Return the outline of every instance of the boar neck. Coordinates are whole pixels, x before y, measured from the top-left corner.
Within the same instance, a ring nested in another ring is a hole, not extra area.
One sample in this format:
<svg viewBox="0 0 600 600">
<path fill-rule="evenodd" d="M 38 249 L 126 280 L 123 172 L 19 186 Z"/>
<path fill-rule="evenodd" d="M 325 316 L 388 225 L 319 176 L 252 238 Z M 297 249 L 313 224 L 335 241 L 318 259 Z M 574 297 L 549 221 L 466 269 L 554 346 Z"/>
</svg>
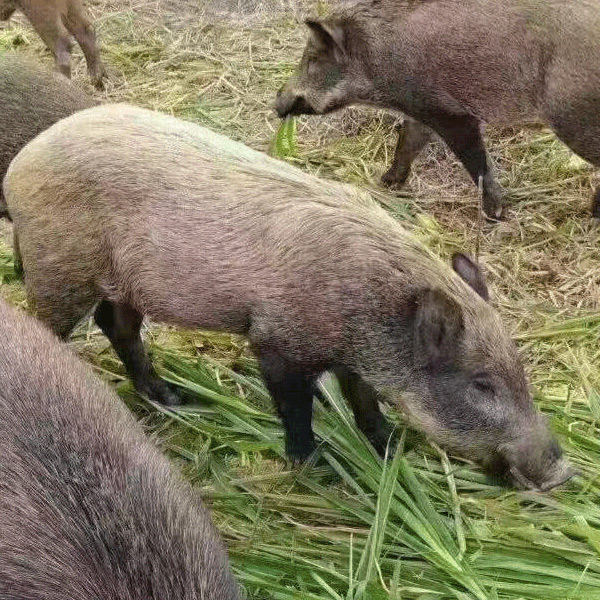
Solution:
<svg viewBox="0 0 600 600">
<path fill-rule="evenodd" d="M 410 35 L 404 22 L 378 22 L 378 33 L 369 30 L 373 28 L 364 24 L 363 38 L 370 40 L 368 45 L 364 45 L 359 54 L 371 85 L 365 87 L 364 95 L 361 99 L 361 103 L 395 110 L 415 116 L 422 112 L 421 107 L 425 106 L 425 92 L 423 88 L 423 81 L 411 57 L 415 49 L 411 45 Z"/>
<path fill-rule="evenodd" d="M 341 356 L 345 366 L 359 375 L 385 397 L 389 397 L 390 389 L 408 391 L 418 393 L 420 389 L 419 380 L 419 366 L 415 360 L 413 331 L 414 315 L 411 300 L 412 291 L 406 281 L 393 281 L 380 285 L 371 285 L 368 290 L 357 291 L 346 299 L 346 318 L 344 351 Z"/>
</svg>

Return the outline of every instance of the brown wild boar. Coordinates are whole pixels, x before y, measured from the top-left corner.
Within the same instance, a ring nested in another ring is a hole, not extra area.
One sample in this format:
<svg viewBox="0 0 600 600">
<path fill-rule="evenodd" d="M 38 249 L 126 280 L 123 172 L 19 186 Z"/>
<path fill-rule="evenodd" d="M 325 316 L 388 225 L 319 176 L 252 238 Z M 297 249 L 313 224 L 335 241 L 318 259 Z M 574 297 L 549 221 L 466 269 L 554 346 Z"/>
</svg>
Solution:
<svg viewBox="0 0 600 600">
<path fill-rule="evenodd" d="M 150 443 L 121 401 L 35 319 L 18 313 L 0 299 L 0 575 L 0 599 L 5 600 L 43 599 L 48 600 L 242 600 L 229 568 L 227 555 L 198 494 L 173 470 L 157 449 Z"/>
<path fill-rule="evenodd" d="M 477 183 L 483 177 L 483 210 L 492 220 L 501 216 L 503 191 L 495 179 L 482 137 L 482 123 L 509 124 L 544 120 L 564 143 L 589 162 L 600 167 L 600 2 L 596 0 L 502 0 L 359 0 L 339 3 L 330 18 L 306 21 L 311 33 L 296 73 L 278 94 L 276 105 L 278 115 L 323 114 L 353 104 L 364 104 L 400 111 L 409 117 L 398 143 L 392 166 L 382 179 L 388 185 L 402 185 L 407 178 L 413 161 L 435 132 L 445 141 Z M 591 209 L 600 218 L 600 187 Z"/>
<path fill-rule="evenodd" d="M 495 310 L 482 298 L 488 296 L 482 274 L 468 258 L 457 255 L 454 267 L 460 277 L 430 253 L 366 195 L 355 188 L 317 178 L 196 125 L 134 107 L 115 105 L 84 110 L 59 122 L 26 146 L 10 165 L 3 189 L 20 238 L 28 296 L 41 319 L 63 338 L 95 307 L 95 319 L 125 364 L 137 389 L 158 402 L 173 404 L 178 398 L 155 373 L 139 336 L 144 314 L 159 322 L 246 334 L 259 361 L 262 374 L 285 426 L 287 453 L 300 461 L 313 450 L 312 403 L 315 380 L 327 369 L 337 374 L 353 408 L 358 425 L 377 450 L 384 452 L 391 431 L 379 408 L 378 399 L 401 400 L 414 421 L 438 441 L 488 465 L 508 467 L 514 478 L 530 488 L 547 489 L 565 481 L 571 471 L 544 418 L 534 409 L 522 363 Z"/>
<path fill-rule="evenodd" d="M 60 119 L 82 109 L 93 106 L 95 102 L 87 95 L 63 76 L 46 69 L 34 60 L 16 52 L 0 53 L 0 114 L 2 118 L 0 128 L 0 182 L 2 181 L 11 161 L 25 144 Z M 10 218 L 2 192 L 0 184 L 0 217 Z M 20 261 L 18 243 L 15 235 L 15 268 L 20 271 Z"/>
<path fill-rule="evenodd" d="M 22 11 L 38 34 L 54 55 L 57 69 L 68 78 L 71 74 L 71 36 L 73 36 L 83 51 L 91 79 L 96 87 L 102 88 L 106 72 L 97 45 L 95 31 L 86 13 L 81 0 L 0 0 L 0 20 L 8 20 L 18 8 Z"/>
<path fill-rule="evenodd" d="M 16 52 L 0 53 L 0 113 L 2 117 L 0 128 L 0 181 L 2 180 L 11 161 L 27 142 L 59 120 L 79 110 L 96 105 L 94 100 L 62 75 L 48 70 L 31 58 Z M 0 217 L 9 217 L 0 188 Z"/>
</svg>

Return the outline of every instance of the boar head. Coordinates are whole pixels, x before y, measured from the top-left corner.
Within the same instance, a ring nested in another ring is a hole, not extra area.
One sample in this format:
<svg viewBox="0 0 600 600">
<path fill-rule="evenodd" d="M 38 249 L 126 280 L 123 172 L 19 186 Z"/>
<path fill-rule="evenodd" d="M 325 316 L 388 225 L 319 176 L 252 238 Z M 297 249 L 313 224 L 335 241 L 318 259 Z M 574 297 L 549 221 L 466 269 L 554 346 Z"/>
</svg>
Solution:
<svg viewBox="0 0 600 600">
<path fill-rule="evenodd" d="M 451 293 L 443 286 L 416 288 L 400 326 L 387 330 L 388 341 L 395 339 L 396 348 L 388 356 L 382 349 L 386 344 L 379 344 L 380 356 L 386 355 L 379 364 L 385 364 L 386 376 L 381 373 L 380 384 L 373 383 L 384 395 L 398 397 L 413 421 L 433 439 L 461 455 L 476 461 L 495 474 L 507 476 L 520 487 L 541 491 L 556 487 L 570 478 L 574 472 L 550 430 L 547 420 L 536 408 L 532 400 L 527 376 L 514 343 L 507 334 L 496 311 L 487 303 L 476 297 L 468 298 L 472 292 L 466 288 L 457 294 Z M 489 296 L 483 274 L 478 265 L 460 253 L 453 258 L 454 271 L 485 301 Z M 408 366 L 406 380 L 394 382 L 399 356 L 401 363 Z M 385 378 L 390 385 L 385 389 Z"/>
<path fill-rule="evenodd" d="M 365 100 L 369 96 L 365 92 L 368 82 L 361 59 L 364 49 L 358 35 L 352 34 L 353 29 L 343 21 L 327 21 L 307 20 L 306 24 L 311 32 L 298 68 L 290 80 L 278 93 L 276 103 L 277 114 L 281 117 L 304 114 L 322 114 Z"/>
</svg>

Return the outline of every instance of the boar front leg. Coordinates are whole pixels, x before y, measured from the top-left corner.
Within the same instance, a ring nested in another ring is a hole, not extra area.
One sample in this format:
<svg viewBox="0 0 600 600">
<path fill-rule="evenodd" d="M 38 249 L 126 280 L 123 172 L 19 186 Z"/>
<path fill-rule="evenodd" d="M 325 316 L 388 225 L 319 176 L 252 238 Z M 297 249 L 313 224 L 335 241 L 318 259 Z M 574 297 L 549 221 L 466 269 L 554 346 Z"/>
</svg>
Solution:
<svg viewBox="0 0 600 600">
<path fill-rule="evenodd" d="M 302 462 L 314 451 L 315 443 L 312 424 L 313 395 L 315 387 L 315 377 L 307 375 L 297 368 L 291 365 L 277 353 L 272 350 L 257 350 L 262 374 L 268 390 L 272 397 L 283 423 L 286 434 L 285 446 L 287 455 L 295 462 Z"/>
<path fill-rule="evenodd" d="M 154 369 L 142 341 L 140 332 L 143 319 L 143 315 L 131 307 L 124 305 L 119 305 L 103 300 L 96 309 L 94 317 L 97 324 L 112 344 L 117 354 L 124 364 L 128 373 L 132 380 L 136 390 L 153 401 L 166 405 L 175 405 L 180 403 L 178 396 L 170 390 L 166 382 L 159 378 Z"/>
<path fill-rule="evenodd" d="M 431 140 L 433 133 L 428 127 L 410 118 L 405 118 L 403 123 L 398 132 L 398 139 L 392 164 L 381 180 L 383 184 L 393 189 L 399 189 L 406 181 L 410 173 L 412 165 L 414 161 L 423 149 Z"/>
<path fill-rule="evenodd" d="M 439 114 L 431 117 L 428 123 L 444 140 L 459 159 L 477 185 L 479 181 L 479 177 L 483 177 L 483 209 L 487 217 L 492 220 L 497 220 L 501 217 L 503 202 L 503 191 L 495 179 L 491 160 L 487 154 L 481 132 L 480 123 L 475 117 L 465 114 L 460 115 L 448 114 Z"/>
<path fill-rule="evenodd" d="M 343 394 L 352 407 L 357 425 L 373 446 L 380 456 L 384 457 L 388 444 L 393 445 L 393 427 L 386 419 L 380 410 L 379 403 L 381 399 L 375 390 L 360 377 L 343 368 L 335 368 L 333 371 L 338 379 Z"/>
<path fill-rule="evenodd" d="M 104 80 L 106 76 L 106 70 L 101 60 L 94 28 L 84 12 L 84 9 L 80 2 L 70 1 L 65 22 L 65 26 L 75 38 L 82 50 L 84 54 L 91 79 L 96 88 L 102 89 Z"/>
</svg>

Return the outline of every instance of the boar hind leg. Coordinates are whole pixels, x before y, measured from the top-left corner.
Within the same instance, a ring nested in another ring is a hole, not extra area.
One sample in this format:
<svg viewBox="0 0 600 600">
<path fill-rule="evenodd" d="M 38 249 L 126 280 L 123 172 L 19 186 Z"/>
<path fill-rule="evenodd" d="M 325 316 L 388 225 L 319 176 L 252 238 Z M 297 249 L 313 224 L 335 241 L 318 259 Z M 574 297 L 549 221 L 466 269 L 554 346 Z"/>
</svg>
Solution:
<svg viewBox="0 0 600 600">
<path fill-rule="evenodd" d="M 373 446 L 380 456 L 384 456 L 389 445 L 393 445 L 393 426 L 386 420 L 379 407 L 380 398 L 374 389 L 358 376 L 344 369 L 333 369 L 338 380 L 343 394 L 352 407 L 357 425 Z"/>
<path fill-rule="evenodd" d="M 10 216 L 6 202 L 3 196 L 2 190 L 1 187 L 1 181 L 0 184 L 0 218 L 4 218 L 12 222 L 12 218 Z"/>
<path fill-rule="evenodd" d="M 267 387 L 272 397 L 284 425 L 286 436 L 286 454 L 295 462 L 302 462 L 310 455 L 315 446 L 312 422 L 313 395 L 315 387 L 315 378 L 307 375 L 290 365 L 276 353 L 258 351 L 261 371 Z"/>
<path fill-rule="evenodd" d="M 139 312 L 126 305 L 119 305 L 103 300 L 97 307 L 94 316 L 96 323 L 111 342 L 117 354 L 124 364 L 130 376 L 137 391 L 151 400 L 166 405 L 174 405 L 179 403 L 179 398 L 174 392 L 170 390 L 166 382 L 159 378 L 154 369 L 142 341 L 140 333 L 143 317 Z"/>
<path fill-rule="evenodd" d="M 100 53 L 98 48 L 94 29 L 84 12 L 83 6 L 78 2 L 70 1 L 67 16 L 64 22 L 66 27 L 76 39 L 84 54 L 90 76 L 95 86 L 100 89 L 103 87 L 103 81 L 106 76 L 106 72 L 100 57 Z"/>
<path fill-rule="evenodd" d="M 403 125 L 399 129 L 399 135 L 394 157 L 392 164 L 388 170 L 382 177 L 382 183 L 391 188 L 400 188 L 406 181 L 410 173 L 412 164 L 423 149 L 431 140 L 433 133 L 428 127 L 410 118 L 405 118 Z"/>
<path fill-rule="evenodd" d="M 33 294 L 28 293 L 28 298 L 31 305 L 35 307 L 36 316 L 62 340 L 66 340 L 77 325 L 90 311 L 95 303 L 95 299 L 85 290 L 78 291 L 68 285 L 61 286 L 58 279 L 52 283 L 52 289 L 45 290 L 35 285 L 36 273 L 31 274 L 25 269 L 25 282 L 28 290 L 36 290 Z"/>
<path fill-rule="evenodd" d="M 56 68 L 61 74 L 68 78 L 71 78 L 71 50 L 72 42 L 69 34 L 61 22 L 51 24 L 44 24 L 44 26 L 39 28 L 33 23 L 35 29 L 54 55 Z"/>
<path fill-rule="evenodd" d="M 501 217 L 503 201 L 503 194 L 502 189 L 496 181 L 491 161 L 486 151 L 480 128 L 480 123 L 474 117 L 467 115 L 447 115 L 437 117 L 429 124 L 444 140 L 459 159 L 477 185 L 481 176 L 483 181 L 483 209 L 487 217 L 493 220 L 497 220 Z"/>
<path fill-rule="evenodd" d="M 69 33 L 63 24 L 61 17 L 54 2 L 27 1 L 20 4 L 21 9 L 30 22 L 33 27 L 44 42 L 54 55 L 57 70 L 70 79 L 71 73 L 71 39 Z"/>
<path fill-rule="evenodd" d="M 592 203 L 592 216 L 595 218 L 600 219 L 600 186 L 596 191 Z"/>
<path fill-rule="evenodd" d="M 554 111 L 548 119 L 550 124 L 560 140 L 581 157 L 600 168 L 600 113 L 596 99 L 592 101 L 585 100 L 580 103 L 568 102 L 568 111 Z M 600 188 L 598 188 L 592 201 L 591 212 L 594 217 L 600 218 Z"/>
<path fill-rule="evenodd" d="M 23 266 L 22 257 L 18 237 L 16 230 L 13 230 L 13 264 L 15 272 L 18 276 L 22 278 L 24 273 Z"/>
</svg>

